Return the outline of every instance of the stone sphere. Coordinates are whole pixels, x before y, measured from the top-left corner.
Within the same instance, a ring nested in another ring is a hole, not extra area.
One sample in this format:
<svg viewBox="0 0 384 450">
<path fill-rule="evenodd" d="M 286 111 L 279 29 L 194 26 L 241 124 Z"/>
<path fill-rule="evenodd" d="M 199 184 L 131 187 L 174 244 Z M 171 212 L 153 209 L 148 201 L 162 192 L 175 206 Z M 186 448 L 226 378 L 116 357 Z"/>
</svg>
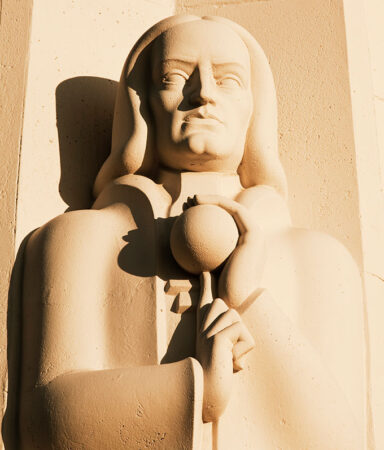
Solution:
<svg viewBox="0 0 384 450">
<path fill-rule="evenodd" d="M 188 209 L 176 219 L 171 231 L 170 240 L 171 251 L 175 259 L 180 266 L 187 271 L 194 274 L 199 274 L 205 271 L 212 271 L 221 265 L 232 252 L 235 248 L 239 237 L 237 226 L 232 216 L 223 209 L 214 205 L 198 205 Z"/>
</svg>

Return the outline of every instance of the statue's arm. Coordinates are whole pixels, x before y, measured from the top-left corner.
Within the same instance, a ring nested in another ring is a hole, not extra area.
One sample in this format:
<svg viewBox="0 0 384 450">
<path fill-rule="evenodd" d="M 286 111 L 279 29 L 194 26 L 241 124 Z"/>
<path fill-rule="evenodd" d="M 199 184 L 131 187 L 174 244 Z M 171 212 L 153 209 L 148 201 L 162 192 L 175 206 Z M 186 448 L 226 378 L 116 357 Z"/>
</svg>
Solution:
<svg viewBox="0 0 384 450">
<path fill-rule="evenodd" d="M 260 387 L 258 394 L 267 421 L 266 432 L 274 433 L 282 448 L 363 449 L 364 407 L 363 393 L 364 389 L 363 332 L 362 301 L 359 274 L 351 257 L 338 242 L 326 235 L 302 230 L 293 230 L 287 236 L 292 254 L 283 264 L 291 264 L 291 270 L 285 272 L 276 265 L 275 285 L 280 281 L 280 288 L 266 289 L 241 316 L 255 340 L 255 350 L 247 356 L 253 375 L 253 383 Z M 296 296 L 287 287 L 291 278 L 296 277 Z M 282 255 L 287 249 L 282 240 L 276 247 L 276 253 Z"/>
<path fill-rule="evenodd" d="M 203 382 L 202 370 L 198 362 L 189 358 L 173 364 L 110 369 L 107 346 L 104 339 L 105 323 L 108 318 L 101 295 L 105 294 L 105 272 L 110 261 L 115 260 L 113 232 L 109 239 L 105 223 L 108 217 L 101 211 L 79 211 L 61 216 L 35 233 L 28 244 L 25 257 L 23 308 L 23 345 L 20 417 L 21 449 L 46 448 L 64 449 L 73 448 L 91 449 L 102 448 L 144 448 L 147 444 L 157 448 L 198 448 L 198 438 L 201 425 Z"/>
<path fill-rule="evenodd" d="M 324 234 L 294 229 L 288 226 L 277 228 L 268 238 L 268 259 L 265 275 L 261 278 L 257 263 L 264 262 L 262 241 L 258 240 L 259 230 L 253 226 L 252 215 L 242 204 L 217 196 L 197 196 L 197 203 L 213 203 L 226 209 L 235 219 L 240 231 L 239 243 L 223 270 L 219 284 L 219 296 L 240 313 L 243 322 L 255 340 L 255 348 L 244 359 L 249 362 L 250 391 L 257 392 L 251 401 L 255 404 L 255 418 L 262 412 L 263 430 L 266 437 L 274 436 L 280 448 L 362 449 L 363 408 L 363 334 L 362 299 L 359 274 L 351 257 L 341 244 Z M 250 292 L 260 293 L 258 288 L 267 288 L 261 296 L 254 299 Z"/>
<path fill-rule="evenodd" d="M 200 365 L 195 359 L 189 358 L 176 363 L 165 365 L 132 367 L 110 370 L 94 370 L 73 372 L 60 375 L 45 385 L 39 386 L 28 392 L 23 393 L 21 433 L 22 449 L 30 449 L 53 448 L 59 450 L 71 448 L 91 449 L 139 449 L 149 445 L 159 449 L 178 448 L 199 449 L 199 428 L 201 421 L 201 398 L 199 394 L 203 383 Z"/>
<path fill-rule="evenodd" d="M 285 315 L 276 304 L 273 298 L 266 292 L 255 301 L 250 310 L 242 315 L 243 321 L 255 340 L 255 350 L 247 355 L 246 366 L 253 373 L 250 377 L 253 387 L 249 386 L 257 409 L 263 411 L 263 433 L 267 436 L 274 436 L 274 442 L 277 448 L 295 449 L 300 448 L 331 450 L 361 450 L 363 446 L 361 429 L 342 390 L 333 376 L 327 369 L 314 348 Z"/>
</svg>

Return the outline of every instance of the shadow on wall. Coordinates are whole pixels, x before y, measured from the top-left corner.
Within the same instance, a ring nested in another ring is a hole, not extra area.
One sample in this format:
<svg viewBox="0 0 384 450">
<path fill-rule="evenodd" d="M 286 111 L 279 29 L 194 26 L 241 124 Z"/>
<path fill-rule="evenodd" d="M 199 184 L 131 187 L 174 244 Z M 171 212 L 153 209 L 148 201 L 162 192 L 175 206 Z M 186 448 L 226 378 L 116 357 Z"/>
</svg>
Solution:
<svg viewBox="0 0 384 450">
<path fill-rule="evenodd" d="M 5 449 L 8 450 L 16 450 L 20 448 L 19 435 L 18 431 L 19 427 L 19 396 L 20 380 L 21 330 L 21 308 L 23 268 L 25 248 L 29 238 L 33 232 L 31 232 L 23 240 L 18 251 L 12 271 L 8 296 L 7 325 L 7 351 L 8 381 L 7 404 L 1 427 L 1 431 Z"/>
<path fill-rule="evenodd" d="M 111 145 L 112 123 L 115 97 L 118 83 L 112 80 L 95 77 L 76 77 L 64 81 L 57 86 L 56 93 L 56 113 L 60 152 L 61 175 L 59 187 L 59 191 L 62 198 L 68 206 L 67 211 L 90 208 L 93 200 L 92 189 L 95 178 L 101 166 L 109 154 Z"/>
</svg>

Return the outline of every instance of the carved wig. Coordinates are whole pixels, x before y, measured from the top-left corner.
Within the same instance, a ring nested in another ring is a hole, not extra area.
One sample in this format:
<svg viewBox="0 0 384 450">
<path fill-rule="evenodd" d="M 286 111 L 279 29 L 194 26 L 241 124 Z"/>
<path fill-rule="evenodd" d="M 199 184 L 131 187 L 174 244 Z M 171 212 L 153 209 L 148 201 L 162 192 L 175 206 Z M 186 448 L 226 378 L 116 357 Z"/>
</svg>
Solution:
<svg viewBox="0 0 384 450">
<path fill-rule="evenodd" d="M 124 65 L 118 88 L 115 106 L 112 135 L 112 144 L 111 153 L 99 172 L 94 185 L 94 193 L 96 197 L 109 182 L 118 177 L 135 173 L 145 175 L 152 178 L 156 172 L 157 162 L 153 123 L 149 107 L 148 94 L 151 88 L 151 51 L 154 40 L 164 32 L 179 24 L 197 20 L 208 20 L 221 23 L 235 31 L 247 46 L 249 52 L 251 65 L 251 83 L 253 99 L 253 111 L 248 130 L 243 157 L 238 169 L 241 182 L 244 188 L 260 185 L 268 185 L 275 188 L 281 194 L 286 195 L 286 178 L 278 156 L 277 135 L 277 108 L 274 81 L 266 56 L 260 46 L 249 32 L 235 23 L 222 17 L 212 16 L 201 17 L 180 15 L 168 18 L 154 25 L 135 44 Z"/>
</svg>

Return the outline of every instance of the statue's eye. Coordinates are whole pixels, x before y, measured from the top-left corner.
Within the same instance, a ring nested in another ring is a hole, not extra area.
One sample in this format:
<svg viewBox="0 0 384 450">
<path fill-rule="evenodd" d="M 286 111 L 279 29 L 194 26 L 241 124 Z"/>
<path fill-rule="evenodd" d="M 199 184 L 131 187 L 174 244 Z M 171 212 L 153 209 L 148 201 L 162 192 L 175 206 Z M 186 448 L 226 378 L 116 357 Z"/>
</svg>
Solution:
<svg viewBox="0 0 384 450">
<path fill-rule="evenodd" d="M 233 75 L 230 75 L 219 78 L 216 82 L 217 86 L 227 88 L 237 88 L 242 86 L 242 84 L 240 80 L 237 76 Z"/>
<path fill-rule="evenodd" d="M 164 74 L 161 80 L 162 84 L 167 85 L 171 85 L 184 84 L 188 78 L 187 75 L 181 72 L 171 72 Z"/>
</svg>

